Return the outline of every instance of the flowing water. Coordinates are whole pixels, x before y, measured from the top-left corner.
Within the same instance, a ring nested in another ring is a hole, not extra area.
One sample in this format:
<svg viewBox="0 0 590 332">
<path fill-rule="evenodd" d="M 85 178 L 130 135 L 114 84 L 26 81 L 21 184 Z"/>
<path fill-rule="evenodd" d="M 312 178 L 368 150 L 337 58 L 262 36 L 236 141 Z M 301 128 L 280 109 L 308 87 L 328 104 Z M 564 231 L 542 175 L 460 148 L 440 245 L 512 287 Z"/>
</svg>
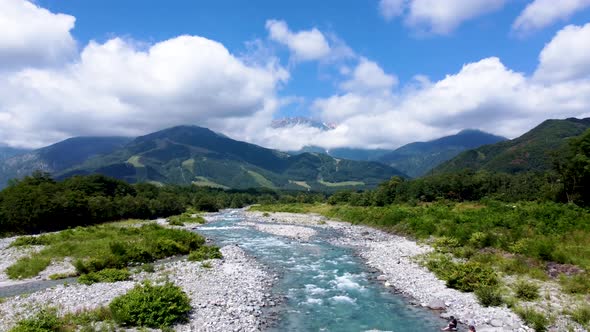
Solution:
<svg viewBox="0 0 590 332">
<path fill-rule="evenodd" d="M 197 231 L 211 239 L 219 245 L 237 244 L 261 263 L 280 275 L 272 291 L 285 296 L 285 300 L 279 309 L 279 320 L 273 331 L 365 331 L 369 330 L 392 331 L 436 331 L 446 324 L 431 311 L 410 305 L 401 295 L 393 294 L 381 284 L 371 278 L 367 267 L 354 254 L 352 249 L 335 246 L 328 243 L 329 238 L 338 235 L 333 231 L 318 228 L 318 235 L 307 243 L 258 231 L 252 228 L 239 225 L 242 218 L 238 212 L 225 212 L 218 221 L 199 227 Z"/>
</svg>

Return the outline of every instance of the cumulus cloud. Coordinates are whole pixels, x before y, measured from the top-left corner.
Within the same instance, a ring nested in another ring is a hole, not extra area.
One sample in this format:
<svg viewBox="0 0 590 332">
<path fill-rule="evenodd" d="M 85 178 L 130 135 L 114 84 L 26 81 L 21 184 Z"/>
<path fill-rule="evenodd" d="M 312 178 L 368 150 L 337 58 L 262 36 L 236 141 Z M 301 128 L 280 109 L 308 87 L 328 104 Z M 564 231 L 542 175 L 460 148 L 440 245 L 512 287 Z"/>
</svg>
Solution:
<svg viewBox="0 0 590 332">
<path fill-rule="evenodd" d="M 576 12 L 584 9 L 590 6 L 590 0 L 535 0 L 529 3 L 513 24 L 513 29 L 521 33 L 525 33 L 544 28 L 558 21 L 566 19 Z"/>
<path fill-rule="evenodd" d="M 70 136 L 81 135 L 136 135 L 180 124 L 202 124 L 221 130 L 224 122 L 229 126 L 240 121 L 242 128 L 247 128 L 246 122 L 256 123 L 262 117 L 269 122 L 276 107 L 275 89 L 279 83 L 288 79 L 288 73 L 271 60 L 266 66 L 248 66 L 234 56 L 221 44 L 205 38 L 194 36 L 181 36 L 158 43 L 146 49 L 138 49 L 134 43 L 117 38 L 108 41 L 103 44 L 91 42 L 84 48 L 78 60 L 59 68 L 25 69 L 0 78 L 0 117 L 9 120 L 0 122 L 0 140 L 18 146 L 37 146 Z"/>
<path fill-rule="evenodd" d="M 285 21 L 279 20 L 267 20 L 266 27 L 269 33 L 269 38 L 274 41 L 287 46 L 291 52 L 295 61 L 299 62 L 317 60 L 333 60 L 339 58 L 346 58 L 355 56 L 353 51 L 341 40 L 334 35 L 326 35 L 315 27 L 309 30 L 304 30 L 297 32 L 292 32 Z"/>
<path fill-rule="evenodd" d="M 534 76 L 538 81 L 562 81 L 588 77 L 590 76 L 590 23 L 580 27 L 572 25 L 567 26 L 557 33 L 557 34 L 544 48 L 541 53 L 539 58 L 540 64 Z"/>
<path fill-rule="evenodd" d="M 13 69 L 24 66 L 41 66 L 59 64 L 75 55 L 76 49 L 76 43 L 70 32 L 74 28 L 75 20 L 73 16 L 62 14 L 55 14 L 28 1 L 20 0 L 1 0 L 0 5 L 0 70 Z"/>
<path fill-rule="evenodd" d="M 381 0 L 379 4 L 379 9 L 382 16 L 388 20 L 398 16 L 405 16 L 404 21 L 406 25 L 423 32 L 444 35 L 449 34 L 464 22 L 500 9 L 506 4 L 507 0 L 447 0 L 443 1 L 439 0 Z"/>
<path fill-rule="evenodd" d="M 365 58 L 361 58 L 359 63 L 352 73 L 352 77 L 341 84 L 341 88 L 348 91 L 362 91 L 366 93 L 371 93 L 373 92 L 378 93 L 390 91 L 392 87 L 398 83 L 398 80 L 396 76 L 385 73 L 381 67 L 376 63 Z"/>
<path fill-rule="evenodd" d="M 572 46 L 574 40 L 587 39 L 588 24 L 583 27 L 569 26 L 560 31 L 541 53 L 537 71 L 533 76 L 508 69 L 499 58 L 492 57 L 464 65 L 461 70 L 434 83 L 423 76 L 416 76 L 415 81 L 396 91 L 384 84 L 378 94 L 372 93 L 363 86 L 353 87 L 335 95 L 315 100 L 312 105 L 324 121 L 339 123 L 338 127 L 331 131 L 315 132 L 298 129 L 298 141 L 294 142 L 275 137 L 273 141 L 282 144 L 317 145 L 325 148 L 346 147 L 373 148 L 393 148 L 417 140 L 427 140 L 454 133 L 465 128 L 475 128 L 512 138 L 516 137 L 548 118 L 584 117 L 589 115 L 590 103 L 590 52 Z M 274 134 L 289 137 L 289 130 L 284 130 Z M 360 63 L 352 72 L 356 72 L 364 63 Z M 563 52 L 569 56 L 561 56 L 559 52 Z"/>
</svg>

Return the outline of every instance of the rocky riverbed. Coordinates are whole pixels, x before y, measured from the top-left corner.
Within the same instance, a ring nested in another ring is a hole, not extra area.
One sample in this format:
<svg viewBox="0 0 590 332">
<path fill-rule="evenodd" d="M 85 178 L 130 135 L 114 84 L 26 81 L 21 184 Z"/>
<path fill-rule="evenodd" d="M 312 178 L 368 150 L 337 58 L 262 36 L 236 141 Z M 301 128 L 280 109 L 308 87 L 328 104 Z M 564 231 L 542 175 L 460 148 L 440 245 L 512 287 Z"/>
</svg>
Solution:
<svg viewBox="0 0 590 332">
<path fill-rule="evenodd" d="M 266 215 L 259 212 L 247 212 L 249 221 L 268 222 L 278 222 L 289 225 L 296 225 L 300 227 L 329 228 L 338 230 L 341 236 L 332 239 L 333 244 L 354 247 L 357 251 L 358 255 L 363 258 L 367 265 L 378 270 L 380 274 L 377 278 L 387 286 L 407 296 L 420 305 L 441 311 L 441 316 L 446 318 L 453 314 L 461 323 L 475 325 L 478 331 L 490 332 L 494 331 L 531 331 L 516 314 L 506 307 L 484 307 L 479 304 L 473 293 L 465 293 L 449 288 L 431 272 L 417 263 L 414 257 L 434 250 L 427 245 L 420 245 L 413 241 L 364 226 L 355 226 L 345 223 L 332 221 L 317 215 L 308 215 L 285 213 L 273 213 Z M 264 231 L 264 227 L 258 228 Z"/>
<path fill-rule="evenodd" d="M 237 246 L 226 246 L 221 249 L 224 259 L 210 261 L 212 267 L 205 267 L 199 262 L 189 262 L 184 259 L 158 265 L 154 273 L 141 272 L 133 275 L 133 280 L 113 283 L 97 283 L 89 286 L 77 284 L 73 285 L 62 285 L 28 295 L 11 297 L 3 300 L 0 304 L 0 331 L 7 331 L 19 320 L 33 315 L 46 306 L 56 307 L 60 313 L 73 312 L 105 306 L 115 297 L 123 294 L 143 280 L 160 282 L 166 279 L 181 287 L 190 297 L 193 309 L 189 323 L 173 327 L 177 331 L 260 331 L 266 323 L 262 309 L 275 304 L 278 300 L 271 297 L 270 290 L 274 277 L 248 256 Z"/>
</svg>

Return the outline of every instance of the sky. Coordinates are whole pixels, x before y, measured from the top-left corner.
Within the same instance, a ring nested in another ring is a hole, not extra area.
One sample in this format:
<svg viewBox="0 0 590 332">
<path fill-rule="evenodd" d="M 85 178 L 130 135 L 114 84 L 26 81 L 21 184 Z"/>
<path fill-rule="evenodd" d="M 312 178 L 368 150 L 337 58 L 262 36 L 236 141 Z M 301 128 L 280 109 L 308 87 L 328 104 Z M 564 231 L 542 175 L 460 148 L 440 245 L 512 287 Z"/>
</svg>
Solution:
<svg viewBox="0 0 590 332">
<path fill-rule="evenodd" d="M 150 1 L 0 0 L 0 145 L 35 149 L 74 136 L 137 136 L 177 125 L 200 125 L 237 139 L 281 150 L 295 150 L 310 144 L 324 147 L 395 148 L 410 142 L 430 140 L 471 127 L 513 139 L 548 118 L 590 117 L 590 0 L 442 0 L 272 1 L 186 0 Z M 304 125 L 276 129 L 270 125 L 273 119 L 303 115 L 334 126 L 328 131 Z"/>
</svg>

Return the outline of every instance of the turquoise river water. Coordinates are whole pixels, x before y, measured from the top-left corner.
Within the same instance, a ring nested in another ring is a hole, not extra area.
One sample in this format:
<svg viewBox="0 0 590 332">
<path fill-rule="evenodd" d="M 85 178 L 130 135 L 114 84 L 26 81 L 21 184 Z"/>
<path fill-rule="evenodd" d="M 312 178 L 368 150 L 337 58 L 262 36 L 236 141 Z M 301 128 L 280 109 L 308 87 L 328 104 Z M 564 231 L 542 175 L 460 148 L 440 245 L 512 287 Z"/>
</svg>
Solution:
<svg viewBox="0 0 590 332">
<path fill-rule="evenodd" d="M 354 253 L 352 249 L 333 245 L 328 242 L 329 237 L 339 236 L 335 231 L 317 228 L 318 234 L 307 243 L 258 231 L 250 227 L 240 226 L 242 217 L 238 211 L 222 213 L 221 220 L 201 226 L 196 230 L 221 246 L 233 244 L 237 244 L 258 261 L 280 276 L 275 283 L 273 292 L 284 296 L 285 300 L 278 308 L 278 316 L 277 324 L 271 331 L 398 331 L 437 331 L 447 323 L 437 317 L 435 313 L 420 307 L 413 306 L 401 295 L 393 293 L 372 278 L 368 268 Z"/>
</svg>

